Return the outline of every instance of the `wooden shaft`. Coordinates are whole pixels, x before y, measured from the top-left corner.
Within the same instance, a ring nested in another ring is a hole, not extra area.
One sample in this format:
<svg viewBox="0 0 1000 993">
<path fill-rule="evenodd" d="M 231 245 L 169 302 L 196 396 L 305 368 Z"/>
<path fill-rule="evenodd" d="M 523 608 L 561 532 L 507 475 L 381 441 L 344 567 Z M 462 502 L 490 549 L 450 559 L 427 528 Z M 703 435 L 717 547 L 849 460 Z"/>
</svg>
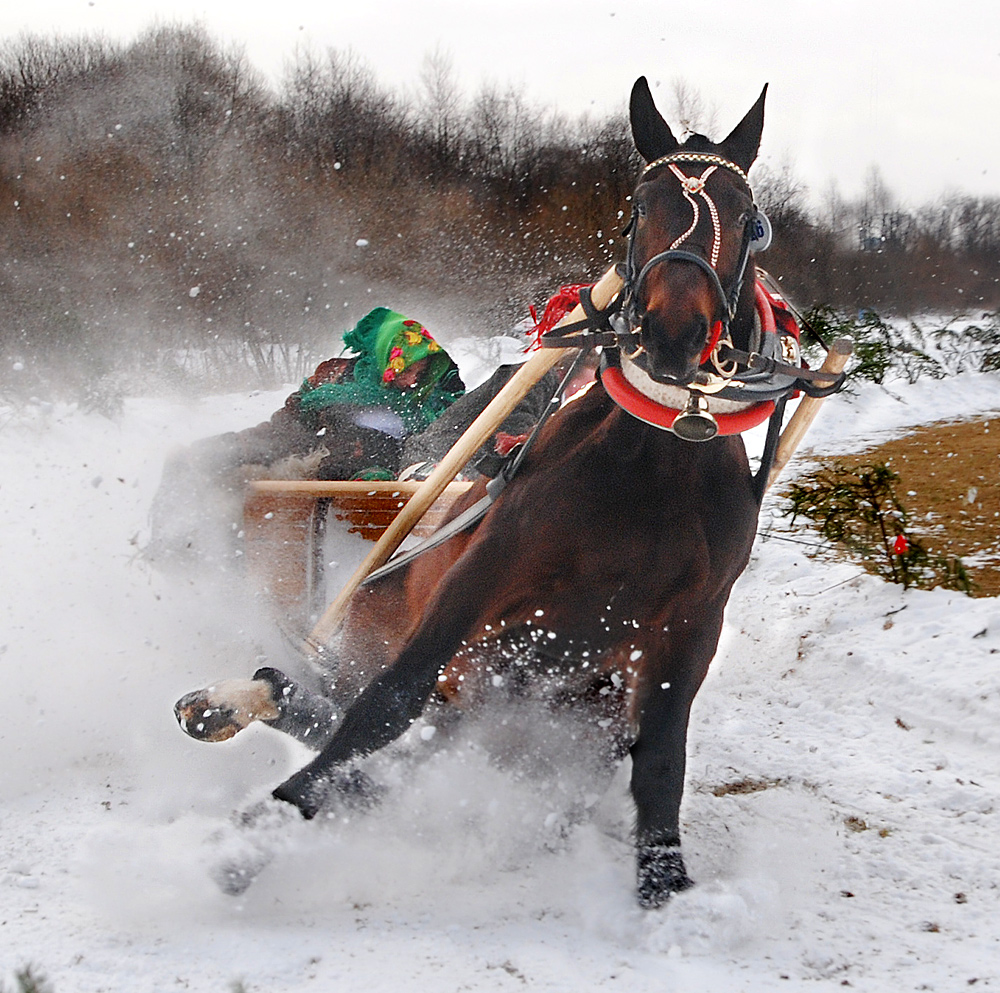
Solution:
<svg viewBox="0 0 1000 993">
<path fill-rule="evenodd" d="M 306 495 L 316 498 L 363 497 L 367 495 L 386 498 L 397 496 L 406 501 L 422 487 L 423 482 L 415 480 L 398 481 L 375 480 L 371 481 L 311 480 L 253 480 L 246 485 L 251 494 Z M 470 487 L 471 483 L 450 483 L 456 494 Z"/>
<path fill-rule="evenodd" d="M 564 356 L 562 349 L 542 349 L 525 362 L 463 434 L 401 511 L 379 541 L 358 567 L 334 601 L 328 607 L 308 637 L 307 648 L 312 650 L 327 643 L 341 626 L 350 599 L 368 574 L 387 561 L 448 484 L 530 390 Z M 604 309 L 621 288 L 622 281 L 612 266 L 592 289 L 592 301 L 598 309 Z M 582 306 L 578 305 L 560 322 L 560 326 L 586 317 Z"/>
<path fill-rule="evenodd" d="M 768 476 L 767 489 L 773 484 L 800 444 L 826 398 L 803 397 L 780 437 L 774 461 Z M 853 351 L 853 342 L 848 338 L 840 338 L 833 343 L 819 371 L 832 373 L 830 380 L 817 380 L 816 385 L 821 387 L 832 385 L 835 379 L 843 370 Z"/>
</svg>

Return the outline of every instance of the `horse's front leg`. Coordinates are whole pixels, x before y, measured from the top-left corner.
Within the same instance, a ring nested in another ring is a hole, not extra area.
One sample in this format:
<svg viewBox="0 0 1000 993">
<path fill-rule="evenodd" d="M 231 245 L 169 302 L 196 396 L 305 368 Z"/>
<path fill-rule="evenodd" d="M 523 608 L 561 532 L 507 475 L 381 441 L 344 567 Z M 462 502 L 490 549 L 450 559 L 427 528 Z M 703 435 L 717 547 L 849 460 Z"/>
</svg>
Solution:
<svg viewBox="0 0 1000 993">
<path fill-rule="evenodd" d="M 693 885 L 686 871 L 681 849 L 679 814 L 684 785 L 687 729 L 692 702 L 703 680 L 717 645 L 721 624 L 721 612 L 719 622 L 699 636 L 685 638 L 683 645 L 672 645 L 667 657 L 647 669 L 641 694 L 638 735 L 631 749 L 632 766 L 631 789 L 637 812 L 636 827 L 637 888 L 640 905 L 649 908 L 661 907 L 671 895 Z"/>
<path fill-rule="evenodd" d="M 476 626 L 484 611 L 489 613 L 493 592 L 505 586 L 496 566 L 503 557 L 495 542 L 482 542 L 469 549 L 442 580 L 424 612 L 422 620 L 396 659 L 367 686 L 344 716 L 335 734 L 315 759 L 275 789 L 272 796 L 297 806 L 305 818 L 313 818 L 336 785 L 343 763 L 378 750 L 399 737 L 419 717 L 442 672 Z"/>
</svg>

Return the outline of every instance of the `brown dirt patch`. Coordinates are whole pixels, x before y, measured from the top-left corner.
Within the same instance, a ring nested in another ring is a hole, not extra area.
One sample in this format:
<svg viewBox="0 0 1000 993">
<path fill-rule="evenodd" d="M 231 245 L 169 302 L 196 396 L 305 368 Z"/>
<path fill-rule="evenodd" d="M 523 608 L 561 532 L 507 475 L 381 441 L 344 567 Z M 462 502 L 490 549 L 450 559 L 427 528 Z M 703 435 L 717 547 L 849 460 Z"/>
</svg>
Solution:
<svg viewBox="0 0 1000 993">
<path fill-rule="evenodd" d="M 895 492 L 909 515 L 909 529 L 934 554 L 960 557 L 977 587 L 973 596 L 1000 596 L 1000 412 L 979 419 L 956 422 L 940 422 L 921 427 L 910 434 L 859 453 L 820 461 L 834 461 L 851 468 L 882 461 L 901 477 Z"/>
<path fill-rule="evenodd" d="M 711 788 L 711 793 L 717 797 L 729 795 L 744 795 L 762 791 L 782 785 L 782 779 L 761 779 L 745 778 L 738 781 L 717 785 Z"/>
</svg>

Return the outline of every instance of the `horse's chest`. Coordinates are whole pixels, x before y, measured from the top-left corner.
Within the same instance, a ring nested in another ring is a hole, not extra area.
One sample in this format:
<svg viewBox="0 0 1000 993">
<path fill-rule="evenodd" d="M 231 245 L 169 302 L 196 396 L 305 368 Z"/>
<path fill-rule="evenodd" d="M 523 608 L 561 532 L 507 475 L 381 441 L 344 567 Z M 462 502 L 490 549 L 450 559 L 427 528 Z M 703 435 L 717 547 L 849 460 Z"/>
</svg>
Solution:
<svg viewBox="0 0 1000 993">
<path fill-rule="evenodd" d="M 545 557 L 535 587 L 538 604 L 552 625 L 589 630 L 591 638 L 612 641 L 633 624 L 644 626 L 661 617 L 671 602 L 679 603 L 688 597 L 714 599 L 722 589 L 728 588 L 743 569 L 755 530 L 756 508 L 747 501 L 725 499 L 690 488 L 679 487 L 669 490 L 639 490 L 628 499 L 590 518 L 578 515 L 567 529 L 557 554 Z"/>
</svg>

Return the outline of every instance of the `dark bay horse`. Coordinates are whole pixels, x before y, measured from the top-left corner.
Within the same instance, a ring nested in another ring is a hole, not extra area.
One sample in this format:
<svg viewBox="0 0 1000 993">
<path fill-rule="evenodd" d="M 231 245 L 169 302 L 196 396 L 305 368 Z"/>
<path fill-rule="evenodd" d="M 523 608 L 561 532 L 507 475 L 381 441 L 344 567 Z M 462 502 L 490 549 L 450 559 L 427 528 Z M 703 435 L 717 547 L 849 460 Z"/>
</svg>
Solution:
<svg viewBox="0 0 1000 993">
<path fill-rule="evenodd" d="M 679 827 L 689 711 L 716 649 L 732 585 L 748 563 L 763 489 L 752 474 L 739 433 L 714 432 L 704 408 L 717 377 L 719 340 L 743 349 L 755 348 L 755 280 L 743 278 L 757 214 L 746 175 L 759 150 L 765 92 L 727 138 L 717 145 L 697 134 L 680 144 L 656 110 L 645 78 L 632 91 L 630 112 L 635 145 L 648 164 L 634 192 L 619 347 L 605 347 L 602 376 L 586 393 L 566 404 L 549 420 L 522 467 L 480 523 L 357 594 L 338 651 L 337 696 L 352 701 L 341 718 L 316 729 L 317 757 L 273 792 L 311 819 L 338 790 L 353 788 L 352 762 L 395 741 L 420 716 L 430 700 L 470 707 L 507 676 L 509 684 L 556 679 L 559 702 L 585 712 L 604 737 L 609 760 L 631 755 L 639 901 L 654 908 L 690 884 L 681 853 Z M 272 669 L 259 673 L 258 684 L 270 689 L 255 715 L 272 722 L 299 692 Z M 662 424 L 627 402 L 631 392 L 654 408 L 673 409 Z M 680 409 L 689 415 L 685 431 L 667 427 Z"/>
</svg>

